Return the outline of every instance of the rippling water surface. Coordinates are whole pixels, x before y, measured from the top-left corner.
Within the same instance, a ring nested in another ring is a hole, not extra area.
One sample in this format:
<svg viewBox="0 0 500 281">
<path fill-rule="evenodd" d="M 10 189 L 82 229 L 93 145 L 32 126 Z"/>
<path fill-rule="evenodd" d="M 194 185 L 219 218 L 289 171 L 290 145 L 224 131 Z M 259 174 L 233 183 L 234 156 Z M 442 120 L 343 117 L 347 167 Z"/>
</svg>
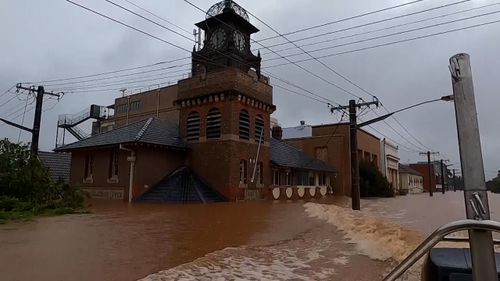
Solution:
<svg viewBox="0 0 500 281">
<path fill-rule="evenodd" d="M 348 207 L 348 198 L 338 198 L 325 202 L 268 202 L 230 203 L 210 205 L 129 205 L 119 202 L 91 201 L 91 214 L 43 218 L 31 222 L 0 225 L 0 264 L 1 280 L 216 280 L 380 280 L 387 271 L 406 255 L 429 233 L 437 227 L 450 221 L 464 218 L 463 192 L 438 194 L 431 198 L 425 194 L 383 199 L 362 200 L 363 212 L 352 212 Z M 500 220 L 500 196 L 489 194 L 493 219 Z M 405 279 L 418 280 L 419 268 L 414 268 Z"/>
</svg>

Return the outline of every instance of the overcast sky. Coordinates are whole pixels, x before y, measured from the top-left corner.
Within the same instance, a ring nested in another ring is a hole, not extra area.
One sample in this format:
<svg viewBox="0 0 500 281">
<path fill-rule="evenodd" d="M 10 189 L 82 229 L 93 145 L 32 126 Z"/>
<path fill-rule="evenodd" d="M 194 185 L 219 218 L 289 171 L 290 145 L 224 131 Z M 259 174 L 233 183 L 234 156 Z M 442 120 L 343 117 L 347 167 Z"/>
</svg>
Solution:
<svg viewBox="0 0 500 281">
<path fill-rule="evenodd" d="M 122 26 L 77 7 L 63 0 L 34 1 L 30 0 L 0 0 L 0 95 L 18 82 L 47 80 L 93 74 L 144 65 L 186 57 L 189 53 Z M 500 75 L 499 65 L 500 23 L 489 25 L 428 38 L 324 58 L 323 62 L 380 99 L 390 111 L 418 102 L 435 98 L 452 93 L 448 59 L 456 53 L 466 52 L 471 55 L 483 153 L 487 178 L 493 177 L 500 168 L 500 132 L 499 111 L 500 97 L 495 81 Z M 354 44 L 347 45 L 312 53 L 316 57 L 493 21 L 500 20 L 500 5 L 479 8 L 495 1 L 472 0 L 448 7 L 313 39 L 297 42 L 301 45 L 336 38 L 334 41 L 303 47 L 308 51 L 487 13 L 492 14 L 467 20 Z M 429 148 L 439 152 L 453 164 L 459 162 L 457 138 L 453 103 L 438 102 L 398 114 L 397 118 L 422 144 L 411 137 L 393 119 L 387 121 L 401 136 L 384 123 L 378 124 L 368 130 L 382 138 L 386 136 L 401 145 L 401 163 L 425 160 L 415 152 Z M 284 33 L 408 2 L 403 0 L 319 0 L 315 1 L 295 0 L 240 0 L 239 4 L 277 30 Z M 117 90 L 93 92 L 88 87 L 85 92 L 68 93 L 58 102 L 49 99 L 44 105 L 41 138 L 41 150 L 54 149 L 57 115 L 67 113 L 75 113 L 93 104 L 109 105 L 121 94 Z M 340 116 L 330 114 L 327 105 L 275 88 L 273 97 L 278 110 L 273 114 L 283 126 L 296 126 L 301 119 L 312 125 L 337 121 Z M 143 14 L 189 37 L 195 23 L 204 19 L 205 15 L 182 0 L 134 0 L 136 4 L 183 28 L 185 32 L 147 14 Z M 340 104 L 347 104 L 352 97 L 294 65 L 288 65 L 263 69 Z M 75 2 L 88 6 L 189 50 L 193 48 L 192 42 L 122 10 L 104 1 L 94 0 L 75 0 Z M 457 0 L 426 0 L 407 6 L 291 35 L 288 39 L 298 39 L 457 2 Z M 367 100 L 372 98 L 315 61 L 300 63 L 303 67 L 331 82 Z M 0 117 L 18 117 L 14 121 L 21 122 L 26 96 L 22 95 L 1 106 L 15 95 L 8 93 L 0 97 Z M 281 60 L 266 61 L 277 56 L 254 43 L 252 48 L 261 50 L 264 68 L 287 61 Z M 252 38 L 258 40 L 277 34 L 252 17 L 251 22 L 261 30 Z M 19 130 L 0 124 L 0 136 L 17 141 Z M 435 17 L 436 19 L 342 39 L 337 38 Z M 107 83 L 152 78 L 144 74 L 96 83 Z M 206 10 L 216 1 L 192 0 L 193 3 Z M 261 42 L 267 46 L 285 42 L 284 38 Z M 472 8 L 479 9 L 445 17 L 436 17 Z M 24 123 L 31 127 L 33 112 L 28 112 Z M 75 85 L 55 85 L 46 89 L 68 88 Z M 113 1 L 141 12 L 123 0 Z M 362 118 L 366 120 L 376 115 L 369 110 Z M 280 53 L 284 55 L 298 53 L 297 48 Z M 21 141 L 29 142 L 30 136 L 23 132 Z M 289 59 L 298 60 L 309 57 L 305 54 Z M 174 69 L 178 75 L 189 66 Z M 142 82 L 146 88 L 157 81 Z M 293 45 L 284 45 L 273 49 L 279 50 Z M 379 114 L 386 113 L 384 109 L 374 109 Z M 190 62 L 185 60 L 175 64 L 180 65 Z M 165 77 L 175 75 L 164 71 Z M 169 81 L 164 77 L 158 83 Z M 271 78 L 272 83 L 281 84 Z"/>
</svg>

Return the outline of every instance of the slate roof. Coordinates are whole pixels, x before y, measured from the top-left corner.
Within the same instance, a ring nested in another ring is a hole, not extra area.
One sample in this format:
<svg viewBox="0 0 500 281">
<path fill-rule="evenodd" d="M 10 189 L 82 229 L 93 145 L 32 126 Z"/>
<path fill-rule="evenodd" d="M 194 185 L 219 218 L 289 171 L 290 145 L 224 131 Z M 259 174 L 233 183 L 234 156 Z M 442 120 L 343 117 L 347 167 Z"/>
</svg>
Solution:
<svg viewBox="0 0 500 281">
<path fill-rule="evenodd" d="M 399 164 L 399 173 L 405 173 L 414 175 L 423 176 L 421 173 L 411 168 L 407 165 Z"/>
<path fill-rule="evenodd" d="M 47 152 L 39 151 L 38 156 L 42 163 L 48 170 L 49 175 L 53 181 L 57 182 L 60 181 L 67 183 L 69 182 L 70 171 L 71 163 L 71 154 L 65 153 L 61 153 Z"/>
<path fill-rule="evenodd" d="M 336 172 L 336 169 L 322 161 L 312 158 L 296 148 L 282 141 L 272 138 L 271 139 L 270 154 L 271 162 L 278 166 L 309 170 L 313 170 L 329 172 Z"/>
<path fill-rule="evenodd" d="M 69 151 L 77 149 L 89 148 L 131 143 L 140 143 L 157 145 L 185 149 L 189 147 L 179 136 L 177 126 L 168 122 L 154 118 L 150 118 L 100 134 L 91 137 L 86 139 L 57 148 L 55 151 Z"/>
</svg>

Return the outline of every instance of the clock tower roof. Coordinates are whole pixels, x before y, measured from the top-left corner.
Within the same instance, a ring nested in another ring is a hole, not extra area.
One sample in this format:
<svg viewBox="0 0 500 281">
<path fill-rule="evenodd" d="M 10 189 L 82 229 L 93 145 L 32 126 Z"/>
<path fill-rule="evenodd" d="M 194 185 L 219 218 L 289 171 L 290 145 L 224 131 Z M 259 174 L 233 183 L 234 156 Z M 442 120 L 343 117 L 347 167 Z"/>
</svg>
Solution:
<svg viewBox="0 0 500 281">
<path fill-rule="evenodd" d="M 242 31 L 251 34 L 255 33 L 259 31 L 256 27 L 249 22 L 249 17 L 247 11 L 232 0 L 224 0 L 212 6 L 207 12 L 205 20 L 195 24 L 198 27 L 206 31 L 215 27 L 216 26 L 221 24 L 221 22 L 228 23 L 232 23 L 236 26 Z"/>
</svg>

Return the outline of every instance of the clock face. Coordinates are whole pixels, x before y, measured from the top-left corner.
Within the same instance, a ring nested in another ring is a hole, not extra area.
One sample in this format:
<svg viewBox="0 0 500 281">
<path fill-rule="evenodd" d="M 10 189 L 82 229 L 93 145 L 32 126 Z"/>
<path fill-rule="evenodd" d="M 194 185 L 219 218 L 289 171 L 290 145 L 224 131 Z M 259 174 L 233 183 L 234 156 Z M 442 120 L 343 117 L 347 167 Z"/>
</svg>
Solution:
<svg viewBox="0 0 500 281">
<path fill-rule="evenodd" d="M 210 43 L 213 48 L 219 49 L 223 47 L 225 45 L 226 41 L 226 34 L 224 30 L 219 28 L 211 34 Z"/>
<path fill-rule="evenodd" d="M 235 31 L 233 35 L 234 43 L 236 48 L 240 51 L 244 51 L 244 50 L 246 46 L 246 40 L 244 35 L 239 31 Z"/>
</svg>

